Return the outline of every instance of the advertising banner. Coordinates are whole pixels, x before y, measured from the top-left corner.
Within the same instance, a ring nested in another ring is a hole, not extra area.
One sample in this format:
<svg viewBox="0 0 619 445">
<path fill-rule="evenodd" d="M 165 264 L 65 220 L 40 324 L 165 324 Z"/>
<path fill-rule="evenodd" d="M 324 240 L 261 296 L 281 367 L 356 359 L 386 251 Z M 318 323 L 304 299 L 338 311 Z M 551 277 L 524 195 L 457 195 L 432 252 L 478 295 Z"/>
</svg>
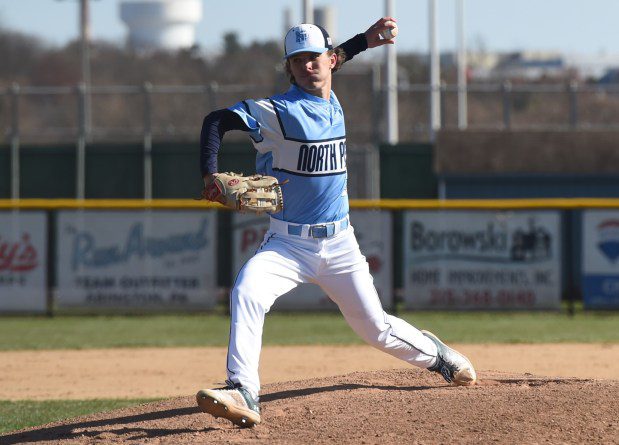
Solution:
<svg viewBox="0 0 619 445">
<path fill-rule="evenodd" d="M 555 211 L 522 211 L 501 213 L 489 211 L 408 211 L 404 216 L 403 278 L 406 308 L 419 309 L 556 309 L 560 307 L 561 288 L 560 247 L 560 214 Z"/>
<path fill-rule="evenodd" d="M 0 213 L 0 313 L 21 312 L 43 313 L 47 311 L 47 220 L 44 212 L 29 212 L 8 211 Z"/>
<path fill-rule="evenodd" d="M 362 252 L 368 262 L 374 280 L 374 284 L 384 307 L 388 308 L 392 306 L 393 301 L 392 262 L 392 221 L 390 212 L 373 210 L 351 210 L 350 215 L 351 223 Z M 269 227 L 269 217 L 265 215 L 256 215 L 235 213 L 232 218 L 233 226 L 233 279 L 241 268 L 254 254 L 262 242 L 265 234 Z M 311 284 L 303 284 L 278 299 L 273 306 L 273 310 L 337 310 L 337 307 L 317 285 Z"/>
<path fill-rule="evenodd" d="M 63 211 L 58 213 L 57 228 L 57 269 L 58 273 L 57 308 L 64 309 L 114 311 L 182 310 L 212 308 L 216 300 L 216 211 L 170 211 Z"/>
<path fill-rule="evenodd" d="M 589 309 L 619 309 L 619 210 L 587 210 L 582 212 L 582 285 L 584 305 Z"/>
</svg>

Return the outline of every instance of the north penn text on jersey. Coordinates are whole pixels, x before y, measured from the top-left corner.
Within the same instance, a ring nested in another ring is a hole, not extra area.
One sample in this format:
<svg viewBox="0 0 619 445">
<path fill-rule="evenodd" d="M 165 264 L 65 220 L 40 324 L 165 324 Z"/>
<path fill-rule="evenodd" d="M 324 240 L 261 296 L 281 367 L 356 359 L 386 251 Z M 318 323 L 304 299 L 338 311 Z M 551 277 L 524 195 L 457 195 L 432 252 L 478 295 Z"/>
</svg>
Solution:
<svg viewBox="0 0 619 445">
<path fill-rule="evenodd" d="M 320 172 L 344 170 L 346 158 L 346 145 L 344 141 L 339 141 L 339 143 L 335 142 L 317 145 L 310 145 L 304 144 L 299 147 L 299 153 L 297 167 L 297 171 L 310 172 Z"/>
</svg>

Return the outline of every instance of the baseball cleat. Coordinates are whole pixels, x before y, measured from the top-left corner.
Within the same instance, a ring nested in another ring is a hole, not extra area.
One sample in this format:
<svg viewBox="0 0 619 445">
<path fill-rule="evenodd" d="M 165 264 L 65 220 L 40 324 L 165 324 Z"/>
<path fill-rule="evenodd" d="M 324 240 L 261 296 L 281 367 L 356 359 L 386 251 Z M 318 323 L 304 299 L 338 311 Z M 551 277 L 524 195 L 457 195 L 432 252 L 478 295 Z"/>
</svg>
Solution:
<svg viewBox="0 0 619 445">
<path fill-rule="evenodd" d="M 431 371 L 440 373 L 447 382 L 464 386 L 476 384 L 476 372 L 470 360 L 462 354 L 447 346 L 435 335 L 428 331 L 421 330 L 422 334 L 434 342 L 437 347 L 437 364 L 427 369 Z"/>
<path fill-rule="evenodd" d="M 247 389 L 237 384 L 235 385 L 228 381 L 228 386 L 220 389 L 204 389 L 199 391 L 196 396 L 196 400 L 199 407 L 202 411 L 210 414 L 216 418 L 221 417 L 229 420 L 236 425 L 242 427 L 251 427 L 260 423 L 261 419 L 258 401 L 253 398 Z"/>
</svg>

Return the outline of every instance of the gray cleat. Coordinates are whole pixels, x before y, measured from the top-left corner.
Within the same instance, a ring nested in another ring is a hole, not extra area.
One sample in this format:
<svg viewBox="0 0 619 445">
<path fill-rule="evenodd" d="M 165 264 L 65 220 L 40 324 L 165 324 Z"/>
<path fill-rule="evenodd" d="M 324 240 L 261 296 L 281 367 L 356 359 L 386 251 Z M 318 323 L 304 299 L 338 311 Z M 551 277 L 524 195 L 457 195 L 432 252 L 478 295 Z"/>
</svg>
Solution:
<svg viewBox="0 0 619 445">
<path fill-rule="evenodd" d="M 199 391 L 196 396 L 196 400 L 199 407 L 202 411 L 211 414 L 216 418 L 220 417 L 224 418 L 241 427 L 251 427 L 260 423 L 261 419 L 259 403 L 251 395 L 247 389 L 238 384 L 227 382 L 228 386 L 223 388 L 215 389 L 204 389 Z"/>
<path fill-rule="evenodd" d="M 421 330 L 422 334 L 434 342 L 437 348 L 438 355 L 436 364 L 428 369 L 432 371 L 440 373 L 447 382 L 465 386 L 476 384 L 476 373 L 474 367 L 467 357 L 444 344 L 437 336 L 428 331 Z"/>
</svg>

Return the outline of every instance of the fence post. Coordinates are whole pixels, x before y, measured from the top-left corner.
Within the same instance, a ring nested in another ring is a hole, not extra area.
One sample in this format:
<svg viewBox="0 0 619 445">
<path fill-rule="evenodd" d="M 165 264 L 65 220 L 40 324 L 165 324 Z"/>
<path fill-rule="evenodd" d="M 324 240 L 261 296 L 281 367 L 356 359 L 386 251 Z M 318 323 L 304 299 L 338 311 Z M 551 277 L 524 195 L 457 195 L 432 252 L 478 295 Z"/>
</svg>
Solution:
<svg viewBox="0 0 619 445">
<path fill-rule="evenodd" d="M 208 100 L 209 112 L 214 111 L 217 109 L 217 94 L 219 87 L 218 83 L 215 81 L 213 81 L 209 83 L 208 88 Z"/>
<path fill-rule="evenodd" d="M 365 148 L 364 158 L 366 163 L 365 169 L 368 179 L 368 184 L 365 199 L 380 199 L 380 150 L 378 144 L 367 144 Z"/>
<path fill-rule="evenodd" d="M 578 85 L 577 81 L 573 80 L 568 85 L 569 114 L 569 126 L 575 130 L 578 126 L 578 100 L 577 96 L 578 90 Z"/>
<path fill-rule="evenodd" d="M 13 83 L 10 88 L 11 108 L 11 181 L 11 199 L 16 200 L 20 199 L 20 145 L 19 122 L 19 100 L 20 88 L 17 83 Z"/>
<path fill-rule="evenodd" d="M 143 82 L 143 105 L 144 109 L 143 136 L 143 162 L 144 188 L 143 192 L 145 200 L 152 200 L 153 195 L 152 184 L 152 111 L 152 99 L 151 95 L 152 91 L 152 84 L 149 82 Z"/>
<path fill-rule="evenodd" d="M 82 201 L 85 197 L 85 171 L 86 155 L 85 151 L 86 141 L 86 88 L 84 83 L 80 82 L 77 87 L 78 117 L 78 133 L 76 151 L 76 198 Z"/>
<path fill-rule="evenodd" d="M 371 137 L 374 144 L 378 145 L 381 141 L 381 120 L 382 115 L 381 96 L 381 68 L 380 64 L 373 64 L 371 73 L 372 79 L 371 113 L 372 115 L 372 133 Z"/>
<path fill-rule="evenodd" d="M 502 95 L 503 121 L 503 129 L 511 129 L 511 96 L 512 86 L 511 81 L 507 80 L 502 83 L 501 88 Z"/>
<path fill-rule="evenodd" d="M 443 80 L 441 80 L 439 88 L 440 88 L 440 126 L 441 128 L 445 128 L 446 121 L 445 116 L 446 105 L 446 101 L 447 83 Z"/>
</svg>

